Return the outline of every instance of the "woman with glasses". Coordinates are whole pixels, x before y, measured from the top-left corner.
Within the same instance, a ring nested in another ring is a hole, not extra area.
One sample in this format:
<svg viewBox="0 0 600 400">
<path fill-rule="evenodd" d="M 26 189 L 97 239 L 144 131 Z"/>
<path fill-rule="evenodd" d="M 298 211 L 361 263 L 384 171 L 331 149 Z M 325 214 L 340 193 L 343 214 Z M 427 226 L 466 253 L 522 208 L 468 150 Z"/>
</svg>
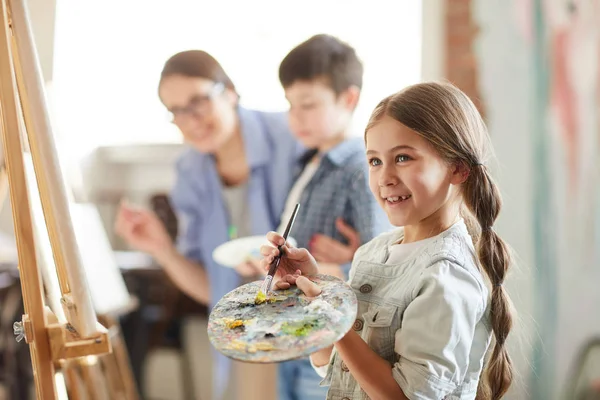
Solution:
<svg viewBox="0 0 600 400">
<path fill-rule="evenodd" d="M 302 150 L 289 131 L 286 114 L 255 111 L 241 107 L 234 84 L 218 62 L 206 52 L 194 50 L 175 54 L 165 63 L 160 79 L 158 90 L 159 97 L 171 115 L 173 123 L 179 128 L 188 147 L 181 156 L 176 165 L 176 183 L 171 194 L 171 200 L 178 217 L 180 233 L 177 243 L 173 242 L 158 217 L 150 211 L 134 208 L 122 203 L 115 224 L 115 231 L 133 247 L 152 255 L 181 290 L 199 302 L 212 307 L 223 296 L 241 283 L 241 277 L 234 269 L 221 267 L 211 257 L 213 250 L 221 244 L 236 237 L 263 234 L 277 227 Z M 215 399 L 225 388 L 231 365 L 227 359 L 214 353 Z"/>
</svg>

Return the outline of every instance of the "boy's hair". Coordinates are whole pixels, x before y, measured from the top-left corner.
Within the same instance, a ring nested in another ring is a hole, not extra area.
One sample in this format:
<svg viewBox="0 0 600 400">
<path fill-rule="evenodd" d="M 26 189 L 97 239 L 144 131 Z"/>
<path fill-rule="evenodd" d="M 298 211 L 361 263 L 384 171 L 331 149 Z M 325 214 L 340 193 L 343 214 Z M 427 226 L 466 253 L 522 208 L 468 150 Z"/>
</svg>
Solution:
<svg viewBox="0 0 600 400">
<path fill-rule="evenodd" d="M 320 34 L 313 36 L 290 51 L 280 64 L 279 78 L 282 85 L 285 89 L 298 81 L 309 81 L 321 78 L 329 85 L 334 92 L 338 95 L 352 86 L 362 89 L 363 73 L 363 66 L 356 53 L 355 49 L 346 43 L 333 36 L 325 34 Z"/>
<path fill-rule="evenodd" d="M 485 164 L 491 150 L 490 139 L 485 125 L 479 113 L 469 97 L 453 85 L 444 83 L 421 83 L 409 87 L 381 101 L 373 112 L 365 132 L 375 125 L 385 116 L 389 116 L 414 131 L 429 142 L 447 162 L 456 165 L 463 165 L 470 170 L 469 175 L 462 188 L 463 201 L 466 207 L 463 211 L 464 218 L 475 217 L 479 231 L 474 237 L 479 262 L 492 284 L 490 317 L 492 329 L 495 337 L 495 345 L 487 364 L 486 379 L 480 384 L 478 398 L 499 400 L 507 391 L 513 379 L 513 370 L 512 363 L 505 346 L 505 342 L 512 326 L 511 301 L 502 284 L 511 263 L 510 254 L 506 245 L 492 228 L 502 205 L 500 193 Z"/>
</svg>

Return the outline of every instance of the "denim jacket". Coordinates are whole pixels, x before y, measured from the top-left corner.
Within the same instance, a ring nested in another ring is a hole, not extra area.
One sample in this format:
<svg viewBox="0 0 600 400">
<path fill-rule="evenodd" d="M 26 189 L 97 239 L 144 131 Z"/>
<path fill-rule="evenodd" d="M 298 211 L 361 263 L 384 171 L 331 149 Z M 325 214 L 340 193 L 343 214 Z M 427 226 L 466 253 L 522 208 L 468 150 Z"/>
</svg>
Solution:
<svg viewBox="0 0 600 400">
<path fill-rule="evenodd" d="M 349 281 L 358 298 L 358 316 L 352 329 L 362 337 L 377 354 L 389 363 L 395 380 L 409 399 L 474 399 L 484 362 L 484 358 L 491 340 L 491 328 L 489 324 L 488 289 L 477 263 L 472 241 L 464 222 L 460 221 L 413 253 L 399 264 L 387 264 L 390 247 L 403 237 L 403 229 L 383 234 L 359 248 L 354 258 Z M 330 385 L 327 400 L 369 399 L 338 355 L 334 350 L 322 385 Z"/>
</svg>

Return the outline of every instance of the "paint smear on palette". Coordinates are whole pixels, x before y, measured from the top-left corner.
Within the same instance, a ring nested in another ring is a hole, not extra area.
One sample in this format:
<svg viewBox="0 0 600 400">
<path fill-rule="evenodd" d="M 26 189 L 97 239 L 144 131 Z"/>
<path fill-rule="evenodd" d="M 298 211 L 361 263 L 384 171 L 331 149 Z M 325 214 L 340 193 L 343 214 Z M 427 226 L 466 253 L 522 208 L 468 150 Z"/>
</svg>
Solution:
<svg viewBox="0 0 600 400">
<path fill-rule="evenodd" d="M 309 278 L 321 287 L 322 292 L 317 298 L 307 298 L 296 286 L 286 290 L 274 291 L 265 299 L 255 300 L 262 281 L 253 282 L 242 286 L 225 295 L 215 306 L 210 315 L 208 325 L 208 335 L 213 346 L 221 353 L 233 359 L 247 362 L 264 363 L 280 362 L 305 357 L 332 344 L 343 337 L 351 328 L 356 318 L 357 308 L 357 299 L 351 288 L 340 279 L 325 275 L 319 275 Z"/>
</svg>

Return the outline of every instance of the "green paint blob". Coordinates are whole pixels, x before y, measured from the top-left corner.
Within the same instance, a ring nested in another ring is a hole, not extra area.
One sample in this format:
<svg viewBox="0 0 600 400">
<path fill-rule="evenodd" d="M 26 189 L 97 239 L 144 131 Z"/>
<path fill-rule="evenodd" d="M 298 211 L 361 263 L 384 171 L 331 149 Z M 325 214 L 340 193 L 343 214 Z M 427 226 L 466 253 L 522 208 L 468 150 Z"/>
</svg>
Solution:
<svg viewBox="0 0 600 400">
<path fill-rule="evenodd" d="M 284 333 L 287 334 L 293 335 L 298 337 L 302 337 L 307 335 L 313 330 L 319 327 L 319 320 L 307 320 L 309 321 L 304 321 L 289 323 L 283 323 L 281 328 Z"/>
</svg>

